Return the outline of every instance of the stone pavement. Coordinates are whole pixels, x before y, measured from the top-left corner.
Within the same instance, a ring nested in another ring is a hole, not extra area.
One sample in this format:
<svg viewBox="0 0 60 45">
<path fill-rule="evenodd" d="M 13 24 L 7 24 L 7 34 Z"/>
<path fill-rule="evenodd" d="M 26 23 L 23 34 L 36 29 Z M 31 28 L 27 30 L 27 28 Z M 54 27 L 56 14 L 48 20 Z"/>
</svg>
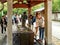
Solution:
<svg viewBox="0 0 60 45">
<path fill-rule="evenodd" d="M 60 45 L 60 39 L 57 39 L 57 38 L 53 36 L 52 38 L 52 42 L 56 45 Z"/>
<path fill-rule="evenodd" d="M 4 41 L 5 35 L 0 34 L 0 45 L 2 45 L 3 41 Z"/>
<path fill-rule="evenodd" d="M 3 42 L 6 35 L 4 34 L 6 33 L 2 34 L 1 31 L 1 26 L 0 28 L 0 45 L 2 45 Z"/>
</svg>

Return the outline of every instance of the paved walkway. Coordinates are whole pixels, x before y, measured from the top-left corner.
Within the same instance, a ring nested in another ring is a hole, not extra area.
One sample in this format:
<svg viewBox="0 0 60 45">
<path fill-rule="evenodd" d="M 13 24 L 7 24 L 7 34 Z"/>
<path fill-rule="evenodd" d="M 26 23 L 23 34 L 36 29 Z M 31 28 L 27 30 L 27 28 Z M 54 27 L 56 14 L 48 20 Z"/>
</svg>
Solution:
<svg viewBox="0 0 60 45">
<path fill-rule="evenodd" d="M 54 21 L 52 23 L 52 35 L 57 38 L 60 39 L 60 22 Z"/>
<path fill-rule="evenodd" d="M 5 32 L 3 35 L 1 32 L 1 25 L 0 28 L 0 45 L 2 45 L 4 40 L 5 40 Z"/>
<path fill-rule="evenodd" d="M 60 45 L 60 40 L 55 37 L 52 37 L 52 42 L 56 45 Z"/>
<path fill-rule="evenodd" d="M 60 22 L 54 21 L 52 23 L 52 34 L 53 38 L 52 36 L 52 42 L 56 45 L 60 45 Z"/>
</svg>

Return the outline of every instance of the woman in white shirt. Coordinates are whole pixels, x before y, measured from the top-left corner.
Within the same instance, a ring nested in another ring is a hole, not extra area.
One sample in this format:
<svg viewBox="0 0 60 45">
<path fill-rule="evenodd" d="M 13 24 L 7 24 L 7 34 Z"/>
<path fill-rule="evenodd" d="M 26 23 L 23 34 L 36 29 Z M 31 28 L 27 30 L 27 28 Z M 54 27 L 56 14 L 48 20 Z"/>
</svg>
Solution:
<svg viewBox="0 0 60 45">
<path fill-rule="evenodd" d="M 36 35 L 39 30 L 39 39 L 43 40 L 44 36 L 44 20 L 41 15 L 40 13 L 36 13 Z"/>
</svg>

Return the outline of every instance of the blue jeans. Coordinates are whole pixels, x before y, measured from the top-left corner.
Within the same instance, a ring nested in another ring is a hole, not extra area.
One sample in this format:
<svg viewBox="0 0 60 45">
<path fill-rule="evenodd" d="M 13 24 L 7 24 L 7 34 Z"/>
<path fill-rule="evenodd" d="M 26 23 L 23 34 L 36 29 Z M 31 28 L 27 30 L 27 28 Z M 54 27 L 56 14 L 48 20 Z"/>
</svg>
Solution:
<svg viewBox="0 0 60 45">
<path fill-rule="evenodd" d="M 44 28 L 40 27 L 39 28 L 39 35 L 40 33 L 39 37 L 42 41 L 44 37 Z"/>
</svg>

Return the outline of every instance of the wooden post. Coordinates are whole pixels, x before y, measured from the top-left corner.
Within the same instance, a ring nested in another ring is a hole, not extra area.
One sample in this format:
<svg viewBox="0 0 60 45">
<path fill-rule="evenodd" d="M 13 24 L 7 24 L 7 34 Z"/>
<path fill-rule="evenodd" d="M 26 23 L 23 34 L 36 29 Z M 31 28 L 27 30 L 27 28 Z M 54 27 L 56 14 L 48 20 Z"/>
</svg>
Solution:
<svg viewBox="0 0 60 45">
<path fill-rule="evenodd" d="M 45 4 L 45 17 L 44 15 L 45 19 L 45 34 L 46 44 L 44 45 L 52 45 L 52 21 L 51 20 L 52 16 L 51 18 L 52 14 L 52 0 L 46 0 L 44 4 Z"/>
<path fill-rule="evenodd" d="M 31 7 L 29 7 L 28 10 L 28 14 L 31 14 Z"/>
<path fill-rule="evenodd" d="M 13 45 L 12 42 L 12 10 L 13 6 L 12 8 L 13 1 L 11 0 L 7 0 L 7 4 L 8 8 L 7 6 L 8 10 L 7 13 L 8 17 L 8 21 L 7 28 L 7 45 Z"/>
<path fill-rule="evenodd" d="M 29 18 L 29 16 L 31 13 L 31 7 L 29 7 L 28 10 L 28 16 Z M 29 24 L 29 27 L 31 30 L 31 24 Z M 30 19 L 28 18 L 28 24 L 30 21 Z"/>
</svg>

